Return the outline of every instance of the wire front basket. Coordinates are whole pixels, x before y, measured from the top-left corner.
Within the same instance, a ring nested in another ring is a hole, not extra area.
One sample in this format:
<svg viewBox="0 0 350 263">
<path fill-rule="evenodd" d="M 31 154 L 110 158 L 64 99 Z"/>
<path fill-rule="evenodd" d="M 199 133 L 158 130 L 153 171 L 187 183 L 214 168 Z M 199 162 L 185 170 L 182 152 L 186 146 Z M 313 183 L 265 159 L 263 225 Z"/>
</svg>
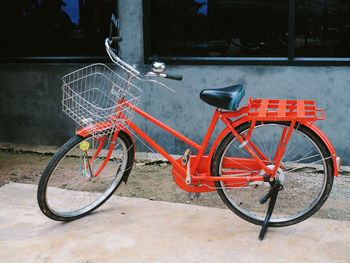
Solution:
<svg viewBox="0 0 350 263">
<path fill-rule="evenodd" d="M 92 64 L 92 65 L 82 68 L 64 76 L 62 89 L 63 91 L 62 108 L 64 112 L 78 124 L 82 127 L 86 128 L 94 137 L 100 137 L 109 134 L 112 130 L 121 128 L 128 124 L 126 120 L 131 120 L 133 113 L 133 109 L 138 103 L 143 92 L 131 82 L 134 76 L 126 74 L 126 77 L 123 77 L 103 64 Z M 126 104 L 133 106 L 127 108 Z"/>
</svg>

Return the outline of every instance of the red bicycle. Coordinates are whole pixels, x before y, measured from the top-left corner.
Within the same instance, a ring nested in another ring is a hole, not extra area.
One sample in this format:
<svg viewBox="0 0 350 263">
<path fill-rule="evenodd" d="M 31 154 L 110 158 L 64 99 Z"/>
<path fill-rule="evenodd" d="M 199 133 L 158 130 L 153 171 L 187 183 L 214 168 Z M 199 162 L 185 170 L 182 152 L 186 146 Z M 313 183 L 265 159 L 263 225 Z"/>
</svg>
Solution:
<svg viewBox="0 0 350 263">
<path fill-rule="evenodd" d="M 63 111 L 84 128 L 76 130 L 76 135 L 66 142 L 53 157 L 43 172 L 38 188 L 37 199 L 42 212 L 51 219 L 63 221 L 73 220 L 86 215 L 100 206 L 115 192 L 122 182 L 126 183 L 134 162 L 135 146 L 131 131 L 147 142 L 173 165 L 172 175 L 177 185 L 184 190 L 193 193 L 217 191 L 223 202 L 236 214 L 249 222 L 263 226 L 260 235 L 261 240 L 268 226 L 275 227 L 288 226 L 303 221 L 319 210 L 329 196 L 333 182 L 333 177 L 338 175 L 340 160 L 327 137 L 313 122 L 324 119 L 323 110 L 316 108 L 314 101 L 306 100 L 287 100 L 249 99 L 248 106 L 237 108 L 246 91 L 242 85 L 236 85 L 220 89 L 206 89 L 201 92 L 200 99 L 217 108 L 202 143 L 198 144 L 136 107 L 143 92 L 136 86 L 135 81 L 147 81 L 156 82 L 153 77 L 159 77 L 177 80 L 183 79 L 180 75 L 166 74 L 164 63 L 154 63 L 152 72 L 143 74 L 119 58 L 111 45 L 113 41 L 121 41 L 120 37 L 106 38 L 105 44 L 107 53 L 118 68 L 113 70 L 102 64 L 94 64 L 71 73 L 63 77 Z M 130 120 L 135 112 L 183 141 L 191 147 L 194 154 L 188 149 L 180 159 L 175 159 Z M 226 125 L 214 142 L 206 156 L 205 153 L 214 129 L 219 120 Z"/>
</svg>

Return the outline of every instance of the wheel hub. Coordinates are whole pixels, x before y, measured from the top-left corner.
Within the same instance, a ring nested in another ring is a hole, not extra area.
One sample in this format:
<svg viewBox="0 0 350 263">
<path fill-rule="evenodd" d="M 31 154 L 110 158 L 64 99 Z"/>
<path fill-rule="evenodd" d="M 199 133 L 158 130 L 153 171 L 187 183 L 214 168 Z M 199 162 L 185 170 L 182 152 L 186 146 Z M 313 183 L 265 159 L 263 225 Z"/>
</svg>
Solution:
<svg viewBox="0 0 350 263">
<path fill-rule="evenodd" d="M 282 185 L 284 183 L 285 177 L 284 171 L 280 168 L 282 167 L 278 167 L 275 177 L 276 181 L 278 179 Z M 275 167 L 275 165 L 268 165 L 267 168 L 271 171 L 273 171 Z M 265 172 L 263 169 L 261 170 L 259 175 L 263 176 L 267 174 Z"/>
</svg>

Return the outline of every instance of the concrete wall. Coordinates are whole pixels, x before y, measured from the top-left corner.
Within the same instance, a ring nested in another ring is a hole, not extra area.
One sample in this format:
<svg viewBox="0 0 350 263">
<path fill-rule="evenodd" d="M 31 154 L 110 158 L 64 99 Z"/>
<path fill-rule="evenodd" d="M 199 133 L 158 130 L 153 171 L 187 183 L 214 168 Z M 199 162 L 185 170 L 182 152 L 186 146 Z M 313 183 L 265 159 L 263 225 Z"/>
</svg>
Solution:
<svg viewBox="0 0 350 263">
<path fill-rule="evenodd" d="M 203 88 L 218 88 L 239 83 L 245 84 L 246 90 L 246 95 L 241 104 L 246 103 L 249 96 L 261 98 L 308 99 L 317 101 L 317 106 L 325 110 L 326 120 L 315 122 L 327 135 L 335 147 L 337 154 L 341 156 L 344 164 L 350 164 L 350 141 L 349 137 L 350 125 L 350 88 L 350 67 L 314 67 L 280 66 L 190 66 L 168 65 L 168 73 L 181 73 L 184 77 L 182 82 L 164 80 L 167 84 L 177 91 L 176 95 L 157 85 L 141 85 L 144 92 L 140 107 L 198 143 L 201 143 L 215 109 L 200 100 L 198 95 Z M 61 95 L 61 76 L 68 73 L 74 69 L 80 68 L 84 64 L 69 64 L 65 63 L 51 64 L 44 63 L 32 64 L 0 64 L 0 141 L 36 144 L 60 145 L 73 134 L 75 125 L 61 111 L 60 105 Z M 142 68 L 148 68 L 143 66 L 143 37 L 142 14 L 142 0 L 129 1 L 125 0 L 119 0 L 120 31 L 123 39 L 120 46 L 121 55 L 125 60 Z M 162 146 L 172 153 L 182 154 L 187 147 L 182 142 L 146 121 L 135 116 L 135 122 Z M 141 143 L 137 143 L 136 149 L 142 151 L 146 149 Z M 222 126 L 215 130 L 216 135 Z"/>
</svg>

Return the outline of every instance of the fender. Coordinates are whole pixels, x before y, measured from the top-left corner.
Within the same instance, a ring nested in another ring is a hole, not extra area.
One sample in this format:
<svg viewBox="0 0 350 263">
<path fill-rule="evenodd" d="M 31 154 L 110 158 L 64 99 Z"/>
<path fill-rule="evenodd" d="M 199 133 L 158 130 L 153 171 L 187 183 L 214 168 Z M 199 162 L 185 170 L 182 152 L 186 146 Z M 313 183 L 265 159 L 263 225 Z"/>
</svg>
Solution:
<svg viewBox="0 0 350 263">
<path fill-rule="evenodd" d="M 125 127 L 122 129 L 120 130 L 128 134 L 131 139 L 134 146 L 134 148 L 135 148 L 135 144 L 134 139 L 131 132 Z M 135 153 L 136 153 L 136 149 L 135 149 Z"/>
<path fill-rule="evenodd" d="M 130 131 L 125 127 L 124 128 L 119 130 L 120 131 L 124 132 L 129 135 L 130 139 L 131 138 L 134 149 L 134 153 L 133 162 L 131 166 L 132 168 L 135 162 L 135 158 L 136 150 L 134 139 Z M 122 180 L 120 181 L 124 181 L 125 185 L 126 184 L 130 174 L 130 172 L 128 173 L 123 175 Z"/>
<path fill-rule="evenodd" d="M 331 143 L 327 137 L 321 130 L 321 129 L 314 124 L 310 122 L 305 122 L 307 123 L 303 123 L 303 125 L 309 128 L 318 135 L 325 144 L 329 151 L 332 157 L 334 169 L 334 176 L 338 177 L 338 172 L 339 174 L 336 158 L 337 158 L 336 153 Z"/>
</svg>

